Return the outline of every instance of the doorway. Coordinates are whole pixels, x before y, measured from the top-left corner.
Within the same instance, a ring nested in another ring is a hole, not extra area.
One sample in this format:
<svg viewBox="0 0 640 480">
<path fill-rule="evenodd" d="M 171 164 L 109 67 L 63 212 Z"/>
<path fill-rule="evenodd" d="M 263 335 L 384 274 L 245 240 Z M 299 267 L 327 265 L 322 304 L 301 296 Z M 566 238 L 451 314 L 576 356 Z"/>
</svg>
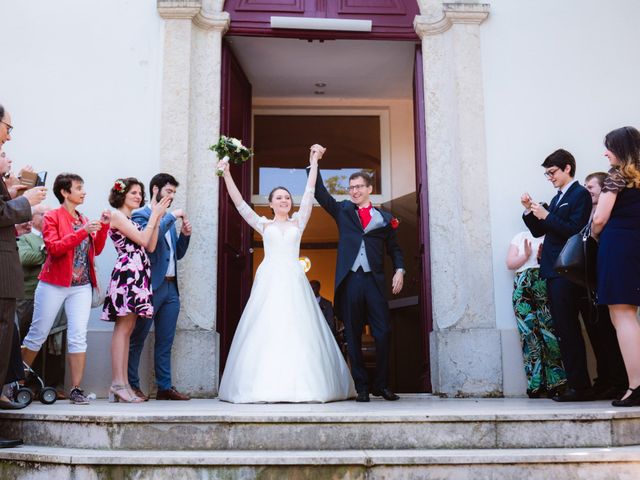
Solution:
<svg viewBox="0 0 640 480">
<path fill-rule="evenodd" d="M 388 264 L 389 303 L 393 333 L 391 388 L 399 392 L 430 392 L 428 344 L 430 322 L 421 306 L 425 293 L 424 284 L 430 285 L 429 274 L 418 260 L 428 247 L 428 239 L 420 234 L 421 223 L 418 205 L 416 158 L 413 84 L 414 80 L 415 41 L 334 40 L 322 42 L 285 38 L 268 38 L 232 36 L 226 38 L 228 46 L 251 86 L 251 136 L 243 142 L 254 147 L 255 155 L 252 165 L 244 167 L 249 178 L 245 198 L 250 198 L 257 213 L 270 216 L 265 194 L 277 183 L 290 188 L 297 203 L 306 179 L 304 169 L 308 162 L 308 146 L 315 142 L 328 146 L 328 153 L 322 161 L 321 170 L 325 183 L 338 200 L 348 198 L 343 184 L 351 171 L 365 169 L 374 173 L 375 182 L 373 203 L 392 212 L 401 222 L 398 235 L 404 255 L 407 273 L 403 290 L 397 298 L 390 294 L 391 268 Z M 322 296 L 333 301 L 333 279 L 337 242 L 337 229 L 332 219 L 320 207 L 316 207 L 302 240 L 301 256 L 309 259 L 311 267 L 307 278 L 320 280 Z M 251 233 L 247 250 L 250 254 L 250 271 L 254 273 L 263 256 L 260 237 Z M 226 332 L 221 332 L 221 341 L 230 341 L 234 320 L 219 318 L 218 323 Z M 223 344 L 221 354 L 229 349 Z"/>
</svg>

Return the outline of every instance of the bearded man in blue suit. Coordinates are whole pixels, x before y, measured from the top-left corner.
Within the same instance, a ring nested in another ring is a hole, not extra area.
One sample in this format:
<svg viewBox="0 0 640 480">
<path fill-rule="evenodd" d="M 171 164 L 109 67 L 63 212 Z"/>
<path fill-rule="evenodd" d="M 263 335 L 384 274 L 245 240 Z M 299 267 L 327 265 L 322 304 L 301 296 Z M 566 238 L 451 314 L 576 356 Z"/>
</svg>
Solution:
<svg viewBox="0 0 640 480">
<path fill-rule="evenodd" d="M 376 348 L 376 373 L 371 391 L 372 395 L 381 396 L 387 400 L 396 400 L 400 398 L 388 388 L 390 347 L 391 343 L 388 304 L 385 295 L 384 257 L 385 251 L 391 258 L 395 272 L 392 282 L 393 295 L 399 293 L 402 288 L 405 273 L 402 253 L 397 241 L 396 230 L 398 222 L 390 213 L 372 206 L 370 198 L 373 189 L 370 175 L 365 172 L 356 172 L 349 177 L 350 200 L 337 201 L 328 193 L 319 172 L 315 188 L 315 199 L 335 219 L 339 232 L 335 285 L 335 302 L 338 313 L 344 324 L 351 371 L 358 394 L 356 402 L 369 402 L 369 382 L 361 351 L 361 337 L 365 323 L 370 325 Z"/>
<path fill-rule="evenodd" d="M 160 221 L 158 239 L 155 251 L 148 253 L 151 264 L 151 280 L 153 291 L 153 300 L 154 314 L 153 319 L 139 318 L 130 339 L 128 378 L 134 393 L 145 400 L 149 398 L 141 391 L 138 370 L 141 353 L 152 322 L 155 326 L 154 364 L 157 387 L 156 400 L 190 400 L 188 396 L 176 390 L 172 384 L 171 373 L 171 353 L 180 307 L 180 298 L 178 286 L 177 261 L 186 254 L 192 229 L 183 209 L 176 209 L 171 212 L 167 212 Z M 166 196 L 174 197 L 179 184 L 173 176 L 165 173 L 154 175 L 150 182 L 151 203 L 133 213 L 132 220 L 144 228 L 148 223 L 153 205 Z M 175 225 L 178 218 L 183 220 L 179 237 Z"/>
</svg>

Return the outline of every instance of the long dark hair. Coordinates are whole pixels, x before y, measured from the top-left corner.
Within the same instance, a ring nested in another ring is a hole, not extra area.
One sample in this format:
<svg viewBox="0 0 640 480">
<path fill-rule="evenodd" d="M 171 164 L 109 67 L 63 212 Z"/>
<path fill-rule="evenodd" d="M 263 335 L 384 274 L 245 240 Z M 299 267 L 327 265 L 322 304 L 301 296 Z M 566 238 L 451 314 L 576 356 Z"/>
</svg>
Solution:
<svg viewBox="0 0 640 480">
<path fill-rule="evenodd" d="M 610 132 L 605 136 L 604 143 L 605 147 L 616 156 L 620 163 L 619 169 L 624 178 L 628 181 L 627 186 L 631 187 L 640 188 L 640 132 L 635 128 L 630 126 L 626 126 L 614 130 Z"/>
</svg>

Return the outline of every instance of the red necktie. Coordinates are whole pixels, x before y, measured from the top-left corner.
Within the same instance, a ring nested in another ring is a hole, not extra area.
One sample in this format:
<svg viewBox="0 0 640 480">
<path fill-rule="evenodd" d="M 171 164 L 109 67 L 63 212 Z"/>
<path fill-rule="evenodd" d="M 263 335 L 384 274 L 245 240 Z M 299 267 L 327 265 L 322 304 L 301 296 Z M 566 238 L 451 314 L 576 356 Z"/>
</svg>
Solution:
<svg viewBox="0 0 640 480">
<path fill-rule="evenodd" d="M 372 206 L 370 203 L 369 206 L 360 208 L 358 210 L 358 214 L 360 218 L 363 229 L 367 229 L 366 228 L 371 220 L 371 210 Z"/>
</svg>

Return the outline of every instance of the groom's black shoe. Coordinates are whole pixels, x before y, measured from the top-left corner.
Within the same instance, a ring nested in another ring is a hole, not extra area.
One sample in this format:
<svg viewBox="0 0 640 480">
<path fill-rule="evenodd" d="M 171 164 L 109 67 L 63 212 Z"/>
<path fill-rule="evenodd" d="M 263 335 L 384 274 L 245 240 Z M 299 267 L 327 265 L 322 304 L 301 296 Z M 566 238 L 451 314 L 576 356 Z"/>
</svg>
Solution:
<svg viewBox="0 0 640 480">
<path fill-rule="evenodd" d="M 370 400 L 369 394 L 368 391 L 361 391 L 357 393 L 357 396 L 355 400 L 357 402 L 369 402 Z"/>
<path fill-rule="evenodd" d="M 378 391 L 374 391 L 371 393 L 375 396 L 380 396 L 384 398 L 385 400 L 392 401 L 398 400 L 400 397 L 389 389 L 385 387 Z"/>
</svg>

